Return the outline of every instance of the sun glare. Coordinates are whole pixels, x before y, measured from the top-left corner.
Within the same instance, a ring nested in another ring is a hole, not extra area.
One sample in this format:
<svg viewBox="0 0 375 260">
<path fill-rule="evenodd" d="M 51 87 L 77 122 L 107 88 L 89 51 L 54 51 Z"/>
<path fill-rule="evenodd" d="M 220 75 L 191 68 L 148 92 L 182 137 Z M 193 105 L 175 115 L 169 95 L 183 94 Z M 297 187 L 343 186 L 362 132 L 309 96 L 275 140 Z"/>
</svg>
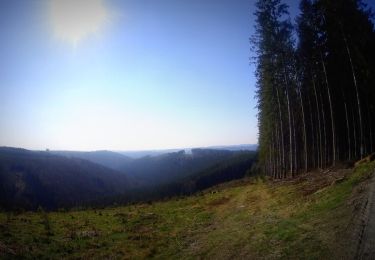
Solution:
<svg viewBox="0 0 375 260">
<path fill-rule="evenodd" d="M 84 39 L 91 34 L 99 32 L 108 20 L 109 16 L 109 12 L 105 5 L 103 0 L 50 0 L 49 6 L 50 16 L 50 20 L 55 36 L 60 39 L 74 46 L 76 46 Z"/>
</svg>

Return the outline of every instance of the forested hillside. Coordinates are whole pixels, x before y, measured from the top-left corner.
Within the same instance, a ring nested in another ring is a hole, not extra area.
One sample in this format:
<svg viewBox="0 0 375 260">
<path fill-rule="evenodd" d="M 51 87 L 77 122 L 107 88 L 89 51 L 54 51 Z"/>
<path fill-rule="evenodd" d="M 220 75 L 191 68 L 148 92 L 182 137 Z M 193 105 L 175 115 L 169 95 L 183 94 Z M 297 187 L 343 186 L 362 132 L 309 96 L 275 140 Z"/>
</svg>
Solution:
<svg viewBox="0 0 375 260">
<path fill-rule="evenodd" d="M 252 40 L 257 52 L 257 92 L 259 112 L 259 152 L 260 164 L 264 172 L 277 178 L 295 175 L 313 168 L 327 168 L 341 161 L 351 161 L 360 159 L 374 151 L 375 109 L 375 33 L 370 11 L 360 0 L 301 0 L 300 5 L 301 13 L 294 22 L 290 17 L 287 6 L 281 0 L 261 0 L 256 3 L 256 33 Z"/>
<path fill-rule="evenodd" d="M 11 209 L 36 209 L 40 206 L 46 209 L 68 208 L 94 205 L 107 206 L 116 203 L 125 203 L 162 199 L 166 197 L 177 196 L 193 193 L 223 182 L 243 177 L 251 167 L 256 158 L 256 152 L 245 152 L 221 151 L 205 149 L 196 149 L 190 155 L 183 152 L 170 153 L 152 157 L 148 156 L 138 159 L 131 159 L 120 154 L 105 151 L 89 152 L 61 152 L 57 153 L 25 150 L 16 148 L 0 147 L 0 208 Z"/>
<path fill-rule="evenodd" d="M 190 195 L 216 185 L 222 183 L 252 175 L 255 173 L 251 169 L 257 158 L 257 153 L 252 151 L 242 152 L 235 153 L 228 158 L 223 158 L 206 168 L 197 170 L 193 172 L 189 172 L 185 170 L 181 177 L 177 178 L 172 176 L 170 180 L 162 182 L 154 181 L 155 185 L 141 186 L 136 190 L 132 191 L 126 198 L 129 198 L 135 201 L 155 200 L 169 197 L 185 195 Z"/>
<path fill-rule="evenodd" d="M 213 150 L 215 149 L 202 149 L 198 148 L 191 150 L 191 153 L 187 153 L 183 150 L 176 152 L 164 154 L 157 156 L 148 156 L 130 161 L 122 166 L 120 170 L 126 172 L 137 181 L 139 185 L 149 187 L 168 183 L 178 181 L 191 175 L 204 170 L 217 164 L 233 158 L 241 154 L 245 154 L 249 155 L 249 152 L 243 151 Z M 250 152 L 250 157 L 254 156 L 255 152 Z"/>
<path fill-rule="evenodd" d="M 22 149 L 1 147 L 0 150 L 0 208 L 13 209 L 35 209 L 40 206 L 47 209 L 55 209 L 65 207 L 82 206 L 97 200 L 125 193 L 128 189 L 134 185 L 125 174 L 106 168 L 103 166 L 84 160 L 76 158 L 67 158 L 46 152 L 38 152 Z"/>
<path fill-rule="evenodd" d="M 183 150 L 161 154 L 150 155 L 137 158 L 131 158 L 120 153 L 107 151 L 80 152 L 76 151 L 51 151 L 51 153 L 64 156 L 70 158 L 78 158 L 86 160 L 126 174 L 134 180 L 140 186 L 149 187 L 153 187 L 181 180 L 199 172 L 203 172 L 208 168 L 213 166 L 239 157 L 240 156 L 250 158 L 253 162 L 256 152 L 252 151 L 240 150 L 211 149 L 203 148 L 194 148 L 189 154 Z"/>
<path fill-rule="evenodd" d="M 78 158 L 90 161 L 94 163 L 99 164 L 111 169 L 116 170 L 120 170 L 123 166 L 125 164 L 133 160 L 129 157 L 119 153 L 104 150 L 104 151 L 81 152 L 79 151 L 50 151 L 50 153 L 67 157 L 72 158 Z"/>
</svg>

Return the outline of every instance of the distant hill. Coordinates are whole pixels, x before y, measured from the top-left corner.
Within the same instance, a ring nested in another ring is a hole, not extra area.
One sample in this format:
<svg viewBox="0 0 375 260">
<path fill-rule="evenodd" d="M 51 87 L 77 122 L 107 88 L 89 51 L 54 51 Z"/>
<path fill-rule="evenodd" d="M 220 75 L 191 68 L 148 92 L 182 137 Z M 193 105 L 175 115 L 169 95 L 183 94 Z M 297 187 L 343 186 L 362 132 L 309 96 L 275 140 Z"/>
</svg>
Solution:
<svg viewBox="0 0 375 260">
<path fill-rule="evenodd" d="M 186 153 L 190 153 L 192 149 L 207 149 L 236 151 L 256 151 L 259 145 L 255 144 L 242 144 L 240 145 L 227 145 L 217 146 L 201 147 L 191 148 L 169 149 L 151 150 L 129 151 L 116 151 L 116 152 L 132 158 L 136 159 L 147 156 L 158 156 L 163 154 L 172 153 L 184 150 Z"/>
<path fill-rule="evenodd" d="M 128 163 L 133 159 L 129 157 L 122 154 L 116 152 L 108 151 L 103 150 L 103 151 L 82 152 L 78 151 L 50 151 L 50 153 L 67 157 L 72 158 L 79 158 L 93 162 L 102 165 L 111 169 L 117 170 L 121 169 L 124 165 L 124 164 Z"/>
<path fill-rule="evenodd" d="M 150 156 L 154 157 L 155 156 L 159 156 L 165 154 L 177 152 L 186 149 L 163 149 L 161 150 L 142 150 L 136 151 L 138 150 L 132 151 L 115 151 L 118 153 L 134 159 L 138 159 L 143 157 Z"/>
<path fill-rule="evenodd" d="M 112 196 L 124 193 L 130 185 L 128 177 L 124 174 L 94 163 L 84 160 L 76 158 L 69 158 L 57 155 L 47 152 L 38 152 L 22 149 L 1 147 L 0 150 L 0 206 L 7 208 L 24 208 L 33 209 L 39 205 L 51 209 L 62 207 L 68 207 L 86 204 L 99 198 Z"/>
<path fill-rule="evenodd" d="M 256 144 L 242 144 L 240 145 L 236 145 L 212 146 L 207 148 L 212 149 L 228 150 L 232 151 L 256 151 L 258 147 L 258 145 Z"/>
<path fill-rule="evenodd" d="M 251 174 L 251 169 L 253 164 L 257 158 L 257 153 L 253 151 L 248 151 L 242 152 L 233 153 L 232 156 L 223 159 L 208 167 L 189 174 L 182 178 L 171 181 L 166 184 L 160 184 L 160 185 L 146 190 L 141 188 L 138 192 L 130 194 L 133 199 L 137 201 L 157 199 L 179 195 L 189 195 L 194 193 L 216 185 L 222 183 L 242 178 L 247 174 Z"/>
<path fill-rule="evenodd" d="M 138 158 L 132 158 L 116 152 L 106 151 L 81 152 L 73 151 L 52 151 L 51 153 L 64 156 L 70 158 L 78 158 L 90 161 L 104 166 L 120 172 L 124 172 L 141 186 L 149 187 L 174 182 L 196 173 L 204 170 L 219 163 L 232 158 L 240 154 L 250 152 L 237 146 L 231 148 L 234 150 L 213 149 L 201 148 L 191 149 L 188 153 L 183 150 L 151 155 L 145 156 Z"/>
<path fill-rule="evenodd" d="M 191 153 L 187 153 L 183 150 L 177 152 L 159 155 L 160 156 L 150 156 L 144 157 L 130 161 L 122 167 L 122 171 L 126 172 L 138 182 L 140 186 L 155 186 L 181 180 L 189 176 L 228 159 L 232 158 L 242 152 L 240 151 L 234 151 L 210 149 L 192 149 Z"/>
<path fill-rule="evenodd" d="M 118 153 L 107 151 L 81 152 L 73 151 L 32 151 L 18 148 L 0 147 L 0 208 L 17 208 L 36 209 L 39 205 L 48 209 L 89 205 L 107 205 L 117 201 L 125 203 L 133 201 L 157 199 L 175 195 L 188 194 L 214 185 L 223 182 L 243 177 L 255 159 L 256 152 L 246 151 L 235 151 L 212 149 L 192 149 L 190 153 L 183 151 L 173 152 L 156 156 L 148 156 L 136 159 L 130 158 Z"/>
</svg>

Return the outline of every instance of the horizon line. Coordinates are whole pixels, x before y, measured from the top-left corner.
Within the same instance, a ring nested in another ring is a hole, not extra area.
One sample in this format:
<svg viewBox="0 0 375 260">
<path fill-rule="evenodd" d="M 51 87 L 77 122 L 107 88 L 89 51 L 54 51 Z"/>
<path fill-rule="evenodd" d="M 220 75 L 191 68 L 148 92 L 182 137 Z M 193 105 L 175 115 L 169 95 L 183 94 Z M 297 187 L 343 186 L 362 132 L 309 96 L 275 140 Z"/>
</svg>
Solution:
<svg viewBox="0 0 375 260">
<path fill-rule="evenodd" d="M 100 149 L 88 150 L 84 150 L 76 149 L 78 150 L 64 149 L 52 149 L 48 148 L 42 149 L 34 149 L 22 147 L 13 146 L 5 145 L 1 145 L 0 148 L 10 148 L 23 149 L 33 151 L 56 151 L 77 152 L 96 152 L 100 151 L 121 152 L 133 152 L 158 151 L 179 150 L 199 149 L 199 148 L 203 149 L 216 148 L 235 147 L 246 146 L 254 146 L 254 145 L 258 146 L 260 144 L 256 143 L 251 143 L 247 144 L 243 144 L 223 145 L 219 145 L 201 146 L 187 147 L 165 148 L 158 148 L 136 149 L 123 150 L 115 149 Z"/>
</svg>

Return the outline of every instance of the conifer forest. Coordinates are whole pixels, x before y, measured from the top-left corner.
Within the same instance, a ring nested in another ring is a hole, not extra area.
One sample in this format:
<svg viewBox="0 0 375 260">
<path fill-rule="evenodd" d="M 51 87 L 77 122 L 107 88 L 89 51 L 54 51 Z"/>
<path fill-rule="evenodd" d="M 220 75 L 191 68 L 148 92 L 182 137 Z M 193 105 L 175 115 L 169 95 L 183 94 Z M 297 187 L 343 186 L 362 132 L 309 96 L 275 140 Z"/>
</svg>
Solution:
<svg viewBox="0 0 375 260">
<path fill-rule="evenodd" d="M 259 136 L 259 164 L 262 171 L 274 178 L 292 177 L 312 169 L 323 169 L 333 167 L 339 163 L 358 161 L 375 151 L 375 35 L 373 13 L 361 0 L 301 0 L 300 5 L 300 14 L 295 18 L 291 18 L 288 11 L 288 6 L 279 0 L 261 0 L 256 3 L 256 33 L 251 40 L 256 51 L 256 64 Z"/>
</svg>

